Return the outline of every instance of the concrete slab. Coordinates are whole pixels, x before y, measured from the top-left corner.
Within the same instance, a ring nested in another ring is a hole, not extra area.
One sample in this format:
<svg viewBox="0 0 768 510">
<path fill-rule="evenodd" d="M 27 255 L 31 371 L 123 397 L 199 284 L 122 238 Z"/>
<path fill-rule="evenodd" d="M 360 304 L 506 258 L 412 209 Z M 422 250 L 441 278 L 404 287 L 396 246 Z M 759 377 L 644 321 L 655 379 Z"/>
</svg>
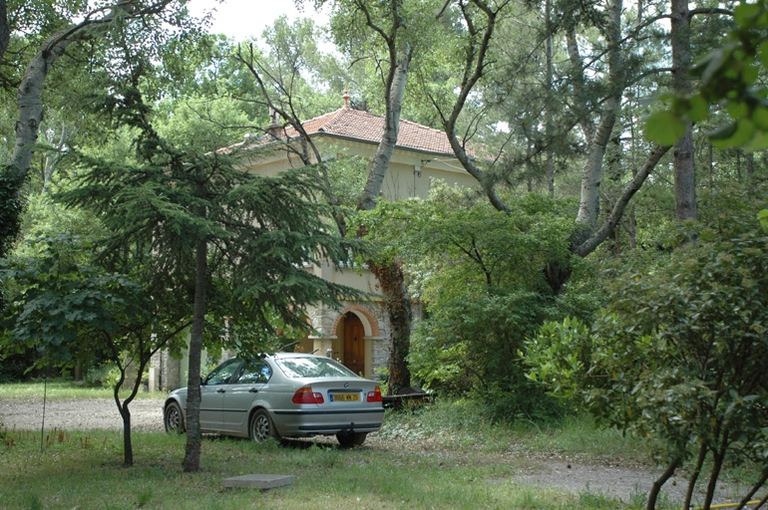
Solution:
<svg viewBox="0 0 768 510">
<path fill-rule="evenodd" d="M 227 478 L 223 481 L 225 487 L 229 488 L 238 487 L 255 488 L 263 490 L 267 490 L 292 485 L 295 481 L 295 477 L 291 475 L 257 474 L 251 474 Z"/>
</svg>

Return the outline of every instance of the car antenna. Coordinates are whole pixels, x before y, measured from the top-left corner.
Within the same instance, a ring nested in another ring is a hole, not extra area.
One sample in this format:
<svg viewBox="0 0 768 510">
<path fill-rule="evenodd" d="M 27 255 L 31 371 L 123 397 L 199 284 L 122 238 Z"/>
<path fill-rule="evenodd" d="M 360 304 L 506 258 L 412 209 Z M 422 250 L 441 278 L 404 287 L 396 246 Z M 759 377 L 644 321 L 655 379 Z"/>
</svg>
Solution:
<svg viewBox="0 0 768 510">
<path fill-rule="evenodd" d="M 286 348 L 293 346 L 299 343 L 299 341 L 297 340 L 292 342 L 291 342 L 282 346 L 278 349 L 279 352 L 283 352 Z"/>
</svg>

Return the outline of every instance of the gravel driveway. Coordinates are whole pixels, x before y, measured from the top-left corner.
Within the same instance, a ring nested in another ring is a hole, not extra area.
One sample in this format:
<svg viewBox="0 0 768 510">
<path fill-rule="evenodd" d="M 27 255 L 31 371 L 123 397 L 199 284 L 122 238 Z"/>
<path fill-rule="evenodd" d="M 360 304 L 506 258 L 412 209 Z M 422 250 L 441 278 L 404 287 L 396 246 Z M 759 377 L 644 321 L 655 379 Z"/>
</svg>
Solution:
<svg viewBox="0 0 768 510">
<path fill-rule="evenodd" d="M 42 400 L 14 399 L 3 399 L 0 403 L 0 423 L 8 429 L 19 429 L 40 430 L 44 425 L 46 430 L 57 428 L 67 430 L 111 429 L 122 430 L 122 420 L 114 400 L 109 398 L 74 400 L 61 400 L 47 401 L 44 408 Z M 136 399 L 130 403 L 128 407 L 131 414 L 132 430 L 149 431 L 164 431 L 162 407 L 164 399 Z"/>
<path fill-rule="evenodd" d="M 619 459 L 613 462 L 595 463 L 566 458 L 528 458 L 525 463 L 528 467 L 510 480 L 499 480 L 531 487 L 554 488 L 575 493 L 587 492 L 608 495 L 627 501 L 634 495 L 647 494 L 659 473 L 647 467 L 626 465 Z M 81 430 L 104 429 L 122 430 L 122 421 L 113 399 L 88 399 L 84 400 L 62 400 L 48 401 L 45 406 L 45 429 Z M 40 430 L 43 424 L 43 400 L 3 399 L 0 403 L 0 423 L 8 429 Z M 144 431 L 163 431 L 162 399 L 136 399 L 129 406 L 132 419 L 132 429 Z M 684 478 L 674 478 L 663 488 L 670 498 L 682 501 L 686 484 Z M 733 486 L 720 482 L 717 492 L 716 503 L 732 502 L 739 495 Z M 373 448 L 398 449 L 397 441 L 378 439 L 374 433 L 365 444 Z M 510 463 L 518 462 L 515 458 L 509 458 Z"/>
</svg>

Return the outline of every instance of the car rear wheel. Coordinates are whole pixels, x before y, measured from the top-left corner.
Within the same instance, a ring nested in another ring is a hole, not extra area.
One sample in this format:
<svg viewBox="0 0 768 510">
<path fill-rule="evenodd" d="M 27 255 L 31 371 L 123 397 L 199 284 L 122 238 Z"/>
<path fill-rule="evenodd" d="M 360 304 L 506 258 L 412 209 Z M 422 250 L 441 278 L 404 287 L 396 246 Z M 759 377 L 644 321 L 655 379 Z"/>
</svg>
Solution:
<svg viewBox="0 0 768 510">
<path fill-rule="evenodd" d="M 249 427 L 249 435 L 252 440 L 260 443 L 270 438 L 280 441 L 280 436 L 277 432 L 267 411 L 263 409 L 259 409 L 252 415 Z"/>
<path fill-rule="evenodd" d="M 175 402 L 169 402 L 166 406 L 164 413 L 164 422 L 166 433 L 183 433 L 186 431 L 182 412 L 180 406 Z"/>
<path fill-rule="evenodd" d="M 337 433 L 336 437 L 341 446 L 345 448 L 349 448 L 362 445 L 367 437 L 367 433 Z"/>
</svg>

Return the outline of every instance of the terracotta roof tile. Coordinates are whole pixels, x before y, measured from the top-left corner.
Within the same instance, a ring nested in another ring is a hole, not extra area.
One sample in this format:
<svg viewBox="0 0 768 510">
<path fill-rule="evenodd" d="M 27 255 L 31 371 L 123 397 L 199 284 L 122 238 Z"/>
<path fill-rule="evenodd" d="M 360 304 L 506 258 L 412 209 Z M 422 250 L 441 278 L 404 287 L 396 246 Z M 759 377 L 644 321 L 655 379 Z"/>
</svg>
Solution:
<svg viewBox="0 0 768 510">
<path fill-rule="evenodd" d="M 384 127 L 384 117 L 374 115 L 367 112 L 344 107 L 338 110 L 304 122 L 303 126 L 310 136 L 319 133 L 378 143 L 381 139 Z M 401 119 L 397 145 L 401 147 L 430 152 L 454 155 L 447 136 L 444 132 L 409 121 Z M 298 134 L 291 126 L 285 129 L 287 137 L 294 138 Z"/>
</svg>

